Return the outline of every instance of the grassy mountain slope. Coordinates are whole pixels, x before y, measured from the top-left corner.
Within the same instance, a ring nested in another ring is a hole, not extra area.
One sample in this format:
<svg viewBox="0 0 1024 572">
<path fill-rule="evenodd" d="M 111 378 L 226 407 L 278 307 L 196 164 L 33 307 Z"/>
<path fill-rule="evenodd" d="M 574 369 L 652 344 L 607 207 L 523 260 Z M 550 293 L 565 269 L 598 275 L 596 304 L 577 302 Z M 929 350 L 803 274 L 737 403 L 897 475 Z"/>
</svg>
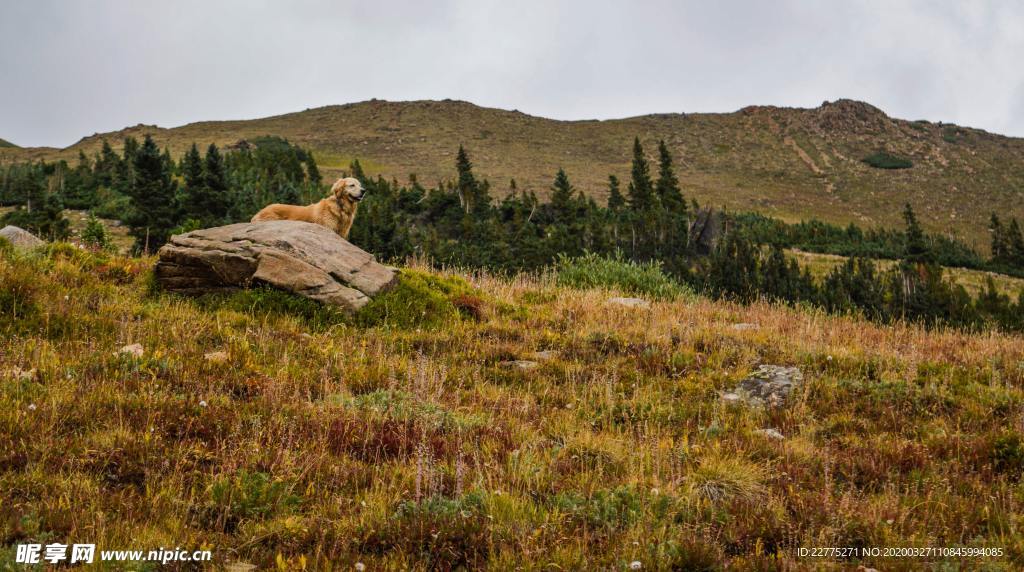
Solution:
<svg viewBox="0 0 1024 572">
<path fill-rule="evenodd" d="M 437 328 L 369 326 L 325 322 L 320 315 L 250 292 L 205 303 L 150 293 L 146 286 L 152 259 L 103 258 L 58 245 L 46 256 L 27 258 L 0 254 L 0 523 L 0 561 L 13 560 L 15 543 L 83 540 L 105 549 L 212 548 L 215 560 L 253 562 L 262 568 L 313 569 L 364 562 L 366 569 L 626 569 L 637 560 L 644 570 L 747 569 L 818 570 L 833 558 L 800 557 L 799 547 L 986 547 L 1002 549 L 1001 557 L 929 557 L 927 561 L 953 560 L 946 568 L 1019 569 L 1024 562 L 1024 505 L 1019 478 L 1024 466 L 1024 437 L 1020 428 L 1024 351 L 1019 337 L 888 327 L 766 304 L 742 306 L 685 296 L 640 309 L 608 304 L 615 291 L 566 289 L 547 279 L 470 276 L 476 319 L 451 317 Z M 799 366 L 807 381 L 780 409 L 756 410 L 725 402 L 720 396 L 761 363 Z M 845 568 L 910 569 L 923 559 L 878 557 L 846 559 Z M 143 346 L 139 356 L 117 350 L 134 342 Z M 507 362 L 536 360 L 529 370 Z"/>
<path fill-rule="evenodd" d="M 0 139 L 0 148 L 19 148 L 18 146 L 3 139 Z"/>
<path fill-rule="evenodd" d="M 523 187 L 545 193 L 556 170 L 563 166 L 579 189 L 603 199 L 609 172 L 628 177 L 632 138 L 638 135 L 652 153 L 657 139 L 665 139 L 679 162 L 679 174 L 688 195 L 704 203 L 739 209 L 752 209 L 789 220 L 812 216 L 838 223 L 899 225 L 899 206 L 911 201 L 927 228 L 963 236 L 980 246 L 987 242 L 986 220 L 991 211 L 1024 217 L 1024 140 L 951 125 L 894 119 L 869 104 L 842 99 L 810 110 L 759 106 L 721 114 L 660 114 L 605 121 L 559 121 L 457 101 L 369 102 L 326 107 L 257 120 L 199 122 L 171 129 L 140 125 L 117 132 L 88 137 L 66 149 L 28 148 L 8 157 L 74 157 L 80 149 L 94 153 L 104 137 L 116 142 L 124 136 L 148 133 L 180 155 L 191 142 L 228 144 L 264 134 L 280 135 L 316 151 L 328 174 L 338 172 L 357 156 L 369 171 L 404 180 L 412 172 L 429 184 L 452 177 L 454 152 L 460 142 L 467 146 L 480 174 L 490 179 L 499 195 L 512 177 Z M 862 159 L 881 150 L 912 161 L 912 169 L 880 170 L 862 163 Z"/>
</svg>

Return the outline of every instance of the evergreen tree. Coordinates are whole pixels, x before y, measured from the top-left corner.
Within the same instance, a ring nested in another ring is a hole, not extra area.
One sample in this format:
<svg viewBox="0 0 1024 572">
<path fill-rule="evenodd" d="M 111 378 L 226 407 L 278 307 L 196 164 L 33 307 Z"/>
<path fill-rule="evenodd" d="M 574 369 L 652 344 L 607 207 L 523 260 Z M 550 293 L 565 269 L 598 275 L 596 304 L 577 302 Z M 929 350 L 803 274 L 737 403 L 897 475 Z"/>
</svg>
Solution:
<svg viewBox="0 0 1024 572">
<path fill-rule="evenodd" d="M 626 201 L 620 190 L 620 184 L 618 178 L 614 175 L 609 175 L 609 194 L 607 202 L 607 207 L 609 211 L 615 214 L 621 213 L 624 209 L 626 205 Z"/>
<path fill-rule="evenodd" d="M 322 183 L 322 178 L 316 162 L 311 151 L 306 154 L 306 161 L 305 161 L 308 180 L 315 188 L 319 189 Z"/>
<path fill-rule="evenodd" d="M 1024 269 L 1024 235 L 1016 218 L 1012 218 L 1006 233 L 1008 246 L 1007 258 L 1010 264 L 1015 267 Z"/>
<path fill-rule="evenodd" d="M 112 250 L 113 248 L 110 235 L 103 223 L 94 215 L 90 213 L 86 221 L 85 228 L 82 230 L 81 237 L 83 244 L 92 249 L 102 251 Z"/>
<path fill-rule="evenodd" d="M 686 215 L 687 206 L 679 187 L 679 182 L 674 172 L 672 157 L 665 143 L 662 139 L 659 143 L 659 175 L 655 186 L 657 196 L 663 208 L 674 215 Z"/>
<path fill-rule="evenodd" d="M 199 229 L 204 226 L 203 221 L 211 218 L 206 209 L 206 195 L 208 191 L 205 180 L 202 157 L 194 142 L 182 158 L 180 169 L 184 184 L 180 201 L 185 218 L 193 222 L 189 225 Z"/>
<path fill-rule="evenodd" d="M 659 206 L 659 225 L 657 250 L 659 258 L 667 261 L 667 266 L 670 271 L 684 262 L 680 259 L 686 251 L 688 238 L 688 225 L 687 206 L 679 187 L 679 183 L 674 171 L 672 158 L 663 140 L 659 144 L 659 176 L 655 187 Z"/>
<path fill-rule="evenodd" d="M 127 194 L 130 198 L 130 210 L 126 219 L 131 234 L 136 240 L 136 249 L 143 251 L 153 252 L 168 241 L 172 229 L 177 226 L 176 183 L 172 179 L 167 167 L 161 157 L 161 152 L 151 137 L 147 134 L 142 145 L 133 154 L 133 178 Z"/>
<path fill-rule="evenodd" d="M 906 226 L 906 235 L 904 259 L 910 262 L 930 262 L 932 257 L 923 232 L 917 220 L 911 205 L 907 203 L 904 210 L 903 215 Z"/>
<path fill-rule="evenodd" d="M 575 207 L 574 194 L 575 190 L 571 184 L 564 170 L 565 169 L 559 168 L 551 188 L 551 194 L 550 205 L 552 213 L 553 222 L 557 224 L 567 224 L 572 221 L 575 215 Z"/>
<path fill-rule="evenodd" d="M 991 234 L 991 260 L 993 264 L 1006 264 L 1010 258 L 1010 244 L 1005 230 L 998 216 L 994 213 L 991 214 L 989 229 Z"/>
<path fill-rule="evenodd" d="M 205 212 L 205 217 L 199 219 L 210 224 L 217 224 L 227 216 L 230 205 L 229 185 L 225 162 L 216 145 L 210 143 L 203 162 L 203 170 L 204 184 L 201 203 L 202 208 Z"/>
<path fill-rule="evenodd" d="M 649 260 L 657 256 L 658 229 L 659 223 L 656 211 L 656 199 L 650 174 L 650 168 L 639 139 L 635 137 L 633 149 L 633 157 L 631 171 L 631 179 L 627 189 L 628 202 L 630 209 L 629 217 L 630 223 L 630 231 L 629 244 L 632 258 L 639 260 Z"/>
<path fill-rule="evenodd" d="M 0 217 L 0 227 L 10 224 L 27 230 L 40 237 L 52 240 L 60 240 L 67 237 L 69 224 L 63 215 L 63 206 L 58 195 L 48 191 L 44 165 L 21 170 L 12 182 L 12 193 L 20 204 L 16 209 Z"/>
<path fill-rule="evenodd" d="M 654 197 L 649 165 L 638 137 L 634 141 L 630 183 L 628 187 L 628 199 L 630 208 L 637 213 L 647 213 L 654 209 Z"/>
</svg>

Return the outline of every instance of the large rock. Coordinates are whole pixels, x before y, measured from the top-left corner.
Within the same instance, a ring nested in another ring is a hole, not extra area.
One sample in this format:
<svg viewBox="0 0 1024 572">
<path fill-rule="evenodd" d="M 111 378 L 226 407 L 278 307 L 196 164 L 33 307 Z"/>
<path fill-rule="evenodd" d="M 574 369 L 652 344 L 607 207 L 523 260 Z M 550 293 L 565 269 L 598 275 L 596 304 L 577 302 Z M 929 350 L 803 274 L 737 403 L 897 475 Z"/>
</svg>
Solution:
<svg viewBox="0 0 1024 572">
<path fill-rule="evenodd" d="M 26 230 L 12 225 L 8 225 L 0 229 L 0 237 L 9 241 L 14 247 L 24 249 L 31 249 L 45 244 L 45 242 Z"/>
<path fill-rule="evenodd" d="M 723 218 L 721 212 L 705 207 L 696 212 L 689 229 L 689 242 L 697 253 L 701 255 L 709 255 L 715 248 L 723 231 Z"/>
<path fill-rule="evenodd" d="M 740 402 L 754 406 L 781 407 L 793 391 L 801 386 L 803 382 L 803 376 L 799 368 L 774 365 L 760 365 L 756 370 L 743 380 L 730 392 L 723 394 L 723 399 L 728 402 Z"/>
<path fill-rule="evenodd" d="M 255 223 L 242 223 L 200 230 L 174 236 L 158 253 L 159 260 L 154 271 L 158 282 L 168 291 L 191 295 L 233 290 L 260 284 L 267 284 L 305 297 L 353 311 L 367 304 L 371 297 L 384 291 L 396 283 L 396 271 L 378 263 L 372 255 L 358 248 L 327 228 L 310 223 L 294 221 L 268 221 Z"/>
</svg>

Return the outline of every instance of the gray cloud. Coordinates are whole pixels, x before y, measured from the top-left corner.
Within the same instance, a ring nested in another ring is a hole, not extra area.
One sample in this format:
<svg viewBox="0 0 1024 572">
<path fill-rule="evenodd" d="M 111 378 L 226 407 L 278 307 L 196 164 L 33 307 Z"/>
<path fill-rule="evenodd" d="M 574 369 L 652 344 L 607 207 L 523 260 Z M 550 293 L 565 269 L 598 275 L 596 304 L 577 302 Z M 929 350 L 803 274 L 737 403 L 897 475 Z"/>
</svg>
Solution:
<svg viewBox="0 0 1024 572">
<path fill-rule="evenodd" d="M 45 0 L 0 4 L 0 136 L 22 145 L 68 146 L 82 136 L 140 123 L 173 126 L 204 119 L 250 118 L 376 97 L 395 100 L 454 98 L 556 118 L 608 118 L 667 111 L 731 111 L 750 104 L 811 106 L 842 97 L 866 100 L 899 117 L 948 121 L 1018 136 L 1024 136 L 1024 70 L 1017 61 L 1024 50 L 1024 5 L 1008 2 L 817 2 L 809 0 L 694 2 L 650 1 L 495 2 L 466 0 L 379 2 L 300 1 L 278 2 L 177 0 L 173 2 Z"/>
</svg>

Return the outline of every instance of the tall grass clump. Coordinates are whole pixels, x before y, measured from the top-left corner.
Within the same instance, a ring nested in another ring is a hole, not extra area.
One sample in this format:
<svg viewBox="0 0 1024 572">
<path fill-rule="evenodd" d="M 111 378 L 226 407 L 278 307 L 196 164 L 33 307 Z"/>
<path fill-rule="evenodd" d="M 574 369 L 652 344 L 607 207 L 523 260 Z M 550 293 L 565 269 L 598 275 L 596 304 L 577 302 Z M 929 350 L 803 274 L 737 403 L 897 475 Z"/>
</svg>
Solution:
<svg viewBox="0 0 1024 572">
<path fill-rule="evenodd" d="M 559 285 L 579 289 L 600 288 L 600 287 L 618 290 L 624 293 L 649 297 L 655 299 L 669 300 L 693 293 L 685 286 L 680 284 L 665 274 L 657 262 L 636 262 L 624 260 L 620 257 L 609 258 L 600 256 L 594 253 L 589 253 L 581 257 L 572 258 L 561 255 L 556 263 L 557 281 Z"/>
</svg>

